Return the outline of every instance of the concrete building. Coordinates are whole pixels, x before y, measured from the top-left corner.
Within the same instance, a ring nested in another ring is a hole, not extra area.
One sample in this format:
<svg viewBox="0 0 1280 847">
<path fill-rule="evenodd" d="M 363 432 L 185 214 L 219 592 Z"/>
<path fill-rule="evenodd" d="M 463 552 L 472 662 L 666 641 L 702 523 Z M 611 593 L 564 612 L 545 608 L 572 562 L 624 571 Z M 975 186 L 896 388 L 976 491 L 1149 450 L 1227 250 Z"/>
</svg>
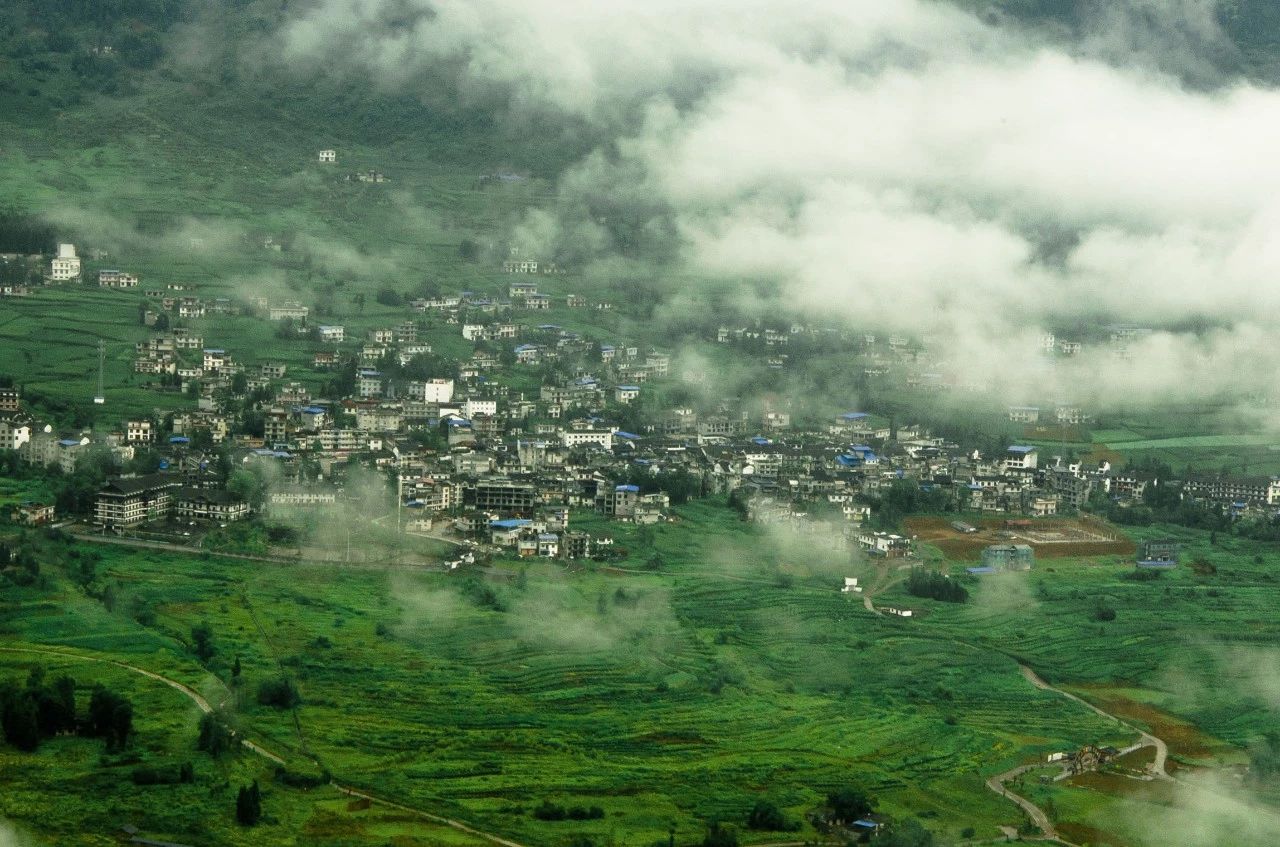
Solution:
<svg viewBox="0 0 1280 847">
<path fill-rule="evenodd" d="M 1021 571 L 1030 570 L 1034 562 L 1034 549 L 1027 544 L 1014 544 L 1012 545 L 990 545 L 982 551 L 982 567 L 1008 571 Z"/>
<path fill-rule="evenodd" d="M 51 261 L 51 277 L 53 281 L 58 282 L 69 281 L 79 279 L 81 272 L 81 259 L 77 256 L 74 244 L 60 243 L 57 250 L 57 254 Z"/>
<path fill-rule="evenodd" d="M 175 491 L 181 486 L 178 480 L 162 474 L 150 474 L 136 477 L 118 477 L 110 479 L 99 493 L 95 508 L 95 523 L 103 527 L 114 528 L 131 526 L 148 521 L 159 520 L 170 516 L 173 512 Z"/>
</svg>

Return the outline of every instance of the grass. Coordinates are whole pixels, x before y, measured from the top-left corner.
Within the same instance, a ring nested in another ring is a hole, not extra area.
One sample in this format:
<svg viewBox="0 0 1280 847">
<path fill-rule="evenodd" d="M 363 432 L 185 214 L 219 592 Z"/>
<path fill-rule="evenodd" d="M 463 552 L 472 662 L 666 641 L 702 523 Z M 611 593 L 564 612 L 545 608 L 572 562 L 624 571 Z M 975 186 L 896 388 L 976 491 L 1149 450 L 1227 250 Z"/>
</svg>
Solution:
<svg viewBox="0 0 1280 847">
<path fill-rule="evenodd" d="M 801 556 L 710 502 L 682 509 L 683 523 L 652 527 L 652 543 L 664 558 L 662 573 L 625 574 L 594 568 L 571 575 L 555 564 L 507 562 L 487 584 L 504 612 L 478 604 L 465 576 L 258 564 L 101 547 L 100 577 L 117 585 L 117 609 L 135 597 L 155 610 L 155 623 L 145 628 L 62 585 L 54 597 L 33 594 L 4 608 L 4 639 L 71 647 L 123 658 L 206 688 L 239 655 L 249 687 L 285 668 L 302 689 L 301 737 L 290 716 L 244 702 L 240 716 L 255 737 L 301 761 L 303 745 L 340 779 L 418 807 L 452 815 L 531 844 L 560 844 L 575 831 L 618 843 L 646 845 L 662 838 L 674 822 L 682 842 L 697 838 L 707 818 L 741 821 L 756 798 L 768 796 L 797 818 L 818 804 L 825 792 L 851 782 L 873 791 L 890 814 L 923 814 L 931 827 L 954 835 L 967 825 L 994 836 L 998 824 L 1017 820 L 1013 809 L 985 789 L 981 779 L 1029 755 L 1115 736 L 1109 725 L 1062 699 L 1029 688 L 1011 658 L 985 647 L 945 647 L 940 635 L 876 617 L 834 590 L 834 574 L 862 568 L 832 556 Z M 545 823 L 529 814 L 542 799 L 606 809 L 603 821 Z M 196 665 L 183 643 L 197 621 L 209 621 L 219 651 L 207 670 Z M 635 527 L 619 528 L 618 544 L 634 543 Z M 211 802 L 201 814 L 222 814 Z"/>
</svg>

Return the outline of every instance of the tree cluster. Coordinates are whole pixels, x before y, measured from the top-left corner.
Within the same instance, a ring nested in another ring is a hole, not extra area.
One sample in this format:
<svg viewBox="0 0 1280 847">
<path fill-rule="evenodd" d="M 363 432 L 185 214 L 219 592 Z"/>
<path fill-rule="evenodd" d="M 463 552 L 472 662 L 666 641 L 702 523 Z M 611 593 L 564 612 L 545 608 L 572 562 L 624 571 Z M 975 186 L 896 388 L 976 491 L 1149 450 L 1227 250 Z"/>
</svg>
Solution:
<svg viewBox="0 0 1280 847">
<path fill-rule="evenodd" d="M 958 582 L 938 572 L 918 567 L 912 569 L 907 581 L 907 592 L 913 596 L 928 598 L 946 602 L 963 603 L 968 599 L 968 591 Z"/>
</svg>

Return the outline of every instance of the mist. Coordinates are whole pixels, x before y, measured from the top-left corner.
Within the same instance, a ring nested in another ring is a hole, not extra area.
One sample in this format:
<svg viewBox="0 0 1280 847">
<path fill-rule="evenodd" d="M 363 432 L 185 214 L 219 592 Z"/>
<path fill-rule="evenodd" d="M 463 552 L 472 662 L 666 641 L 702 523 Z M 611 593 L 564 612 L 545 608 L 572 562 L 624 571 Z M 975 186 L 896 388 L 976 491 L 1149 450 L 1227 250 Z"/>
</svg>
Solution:
<svg viewBox="0 0 1280 847">
<path fill-rule="evenodd" d="M 709 2 L 519 3 L 512 0 L 375 2 L 321 0 L 296 7 L 268 38 L 278 70 L 358 75 L 386 91 L 411 94 L 447 78 L 460 96 L 498 103 L 510 116 L 538 109 L 584 123 L 607 140 L 560 176 L 556 211 L 534 210 L 510 234 L 524 248 L 571 259 L 587 276 L 650 275 L 667 303 L 697 305 L 688 287 L 728 289 L 752 313 L 832 318 L 931 340 L 930 352 L 944 371 L 981 380 L 992 398 L 1011 402 L 1050 397 L 1099 406 L 1276 397 L 1279 357 L 1269 339 L 1280 253 L 1268 236 L 1280 214 L 1280 164 L 1267 151 L 1280 119 L 1280 93 L 1233 74 L 1233 49 L 1216 25 L 1210 4 L 1188 0 L 1149 0 L 1083 5 L 1070 19 L 1033 26 L 939 2 L 914 0 Z M 1105 344 L 1088 345 L 1079 359 L 1046 359 L 1036 345 L 1043 332 L 1086 334 L 1101 322 L 1132 323 L 1154 330 L 1121 356 Z"/>
</svg>

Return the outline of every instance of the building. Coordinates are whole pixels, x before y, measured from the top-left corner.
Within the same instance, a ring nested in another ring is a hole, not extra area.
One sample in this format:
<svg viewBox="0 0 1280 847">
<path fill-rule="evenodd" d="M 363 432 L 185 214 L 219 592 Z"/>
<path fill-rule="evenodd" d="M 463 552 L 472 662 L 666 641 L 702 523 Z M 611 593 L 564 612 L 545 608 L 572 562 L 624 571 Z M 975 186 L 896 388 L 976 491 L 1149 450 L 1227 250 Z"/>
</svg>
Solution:
<svg viewBox="0 0 1280 847">
<path fill-rule="evenodd" d="M 117 270 L 108 270 L 104 269 L 99 271 L 98 280 L 99 286 L 105 288 L 133 288 L 138 286 L 139 280 L 136 275 L 130 274 Z"/>
<path fill-rule="evenodd" d="M 1021 571 L 1030 570 L 1034 562 L 1034 551 L 1031 546 L 1024 544 L 1012 545 L 990 545 L 982 551 L 982 567 L 1008 571 Z"/>
<path fill-rule="evenodd" d="M 12 414 L 7 416 L 0 416 L 0 449 L 9 450 L 18 450 L 30 441 L 31 435 L 30 423 L 21 416 Z"/>
<path fill-rule="evenodd" d="M 490 511 L 519 514 L 531 514 L 537 502 L 537 491 L 534 485 L 500 478 L 482 479 L 464 489 L 464 502 L 468 507 L 483 511 Z"/>
<path fill-rule="evenodd" d="M 109 528 L 126 527 L 149 521 L 167 518 L 173 511 L 175 491 L 179 488 L 180 481 L 162 474 L 150 474 L 136 477 L 121 477 L 111 478 L 99 493 L 95 508 L 95 524 Z"/>
<path fill-rule="evenodd" d="M 618 385 L 615 390 L 615 401 L 619 403 L 629 403 L 638 398 L 641 390 L 639 386 L 631 385 Z"/>
<path fill-rule="evenodd" d="M 1174 568 L 1178 563 L 1180 552 L 1180 544 L 1172 539 L 1146 540 L 1139 547 L 1137 565 L 1141 568 Z"/>
<path fill-rule="evenodd" d="M 272 306 L 268 309 L 268 318 L 272 321 L 281 321 L 286 319 L 298 321 L 307 319 L 309 315 L 309 307 L 296 302 L 288 302 L 280 305 Z"/>
<path fill-rule="evenodd" d="M 40 503 L 33 501 L 24 501 L 15 508 L 15 516 L 18 521 L 26 525 L 37 526 L 52 523 L 55 517 L 55 507 L 51 504 Z"/>
<path fill-rule="evenodd" d="M 1028 424 L 1034 424 L 1038 422 L 1040 417 L 1040 411 L 1039 407 L 1027 406 L 1012 406 L 1008 408 L 1008 419 L 1012 422 Z"/>
<path fill-rule="evenodd" d="M 1242 502 L 1248 504 L 1273 506 L 1280 505 L 1280 477 L 1217 477 L 1190 477 L 1183 482 L 1183 495 L 1191 497 L 1221 503 L 1231 503 Z"/>
<path fill-rule="evenodd" d="M 513 273 L 526 274 L 537 273 L 539 269 L 539 264 L 538 260 L 518 259 L 508 260 L 503 262 L 502 269 L 503 273 Z"/>
<path fill-rule="evenodd" d="M 1038 452 L 1036 448 L 1031 446 L 1020 446 L 1016 445 L 1008 447 L 1004 461 L 1004 466 L 1006 470 L 1016 469 L 1020 470 L 1035 469 L 1038 463 Z"/>
<path fill-rule="evenodd" d="M 250 513 L 249 504 L 226 491 L 191 488 L 182 488 L 176 496 L 176 513 L 179 518 L 190 520 L 204 520 L 225 523 L 241 520 L 248 517 Z"/>
<path fill-rule="evenodd" d="M 340 325 L 323 325 L 318 327 L 319 340 L 328 343 L 340 343 L 344 341 L 345 335 L 344 327 Z"/>
<path fill-rule="evenodd" d="M 335 164 L 337 160 L 336 150 L 330 149 L 319 150 L 317 155 L 318 161 L 321 163 Z"/>
<path fill-rule="evenodd" d="M 126 441 L 130 443 L 149 443 L 155 440 L 155 433 L 152 421 L 148 420 L 132 420 L 126 422 Z"/>
<path fill-rule="evenodd" d="M 562 434 L 562 444 L 566 447 L 571 448 L 589 444 L 597 445 L 606 450 L 611 450 L 613 445 L 613 430 L 582 430 L 578 431 L 567 431 Z"/>
<path fill-rule="evenodd" d="M 869 555 L 886 558 L 901 558 L 909 556 L 911 551 L 911 540 L 899 535 L 882 532 L 861 532 L 857 538 L 859 544 Z"/>
<path fill-rule="evenodd" d="M 572 531 L 561 534 L 560 551 L 560 557 L 568 560 L 588 558 L 591 554 L 591 538 L 588 533 L 577 531 Z"/>
<path fill-rule="evenodd" d="M 624 484 L 613 486 L 602 486 L 598 498 L 599 508 L 606 514 L 619 518 L 626 519 L 634 517 L 640 498 L 639 486 Z"/>
<path fill-rule="evenodd" d="M 67 243 L 59 243 L 56 256 L 51 261 L 51 276 L 53 281 L 58 282 L 75 280 L 79 278 L 81 273 L 81 261 L 76 252 L 75 245 Z"/>
<path fill-rule="evenodd" d="M 19 392 L 15 389 L 0 389 L 0 413 L 16 412 L 20 410 L 20 397 Z"/>
</svg>

